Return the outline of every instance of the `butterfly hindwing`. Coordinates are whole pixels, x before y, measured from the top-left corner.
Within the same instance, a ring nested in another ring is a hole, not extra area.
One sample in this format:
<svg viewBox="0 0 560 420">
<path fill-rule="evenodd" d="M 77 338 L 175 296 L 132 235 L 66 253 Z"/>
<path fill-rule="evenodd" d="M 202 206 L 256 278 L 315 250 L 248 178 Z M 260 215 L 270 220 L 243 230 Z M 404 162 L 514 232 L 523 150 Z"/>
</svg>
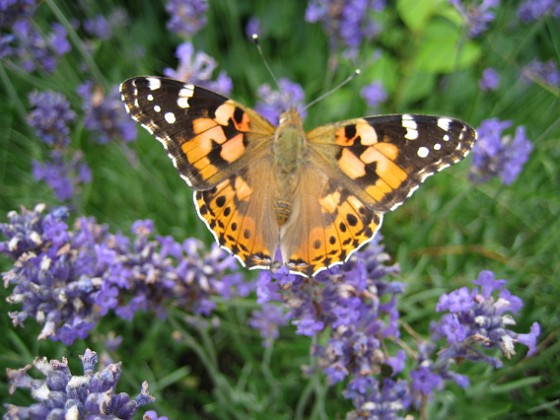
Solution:
<svg viewBox="0 0 560 420">
<path fill-rule="evenodd" d="M 268 140 L 274 135 L 274 127 L 258 114 L 232 100 L 200 87 L 165 78 L 153 77 L 136 77 L 121 83 L 121 96 L 129 114 L 162 143 L 182 177 L 198 191 L 213 187 L 247 163 L 246 153 L 262 141 Z"/>
<path fill-rule="evenodd" d="M 392 210 L 404 202 L 426 178 L 460 160 L 468 153 L 476 139 L 476 133 L 470 126 L 454 118 L 432 116 L 403 114 L 371 117 L 345 121 L 317 128 L 308 133 L 308 139 L 319 159 L 323 162 L 329 162 L 335 178 L 344 185 L 350 181 L 351 190 L 370 207 L 376 211 L 385 212 Z"/>
</svg>

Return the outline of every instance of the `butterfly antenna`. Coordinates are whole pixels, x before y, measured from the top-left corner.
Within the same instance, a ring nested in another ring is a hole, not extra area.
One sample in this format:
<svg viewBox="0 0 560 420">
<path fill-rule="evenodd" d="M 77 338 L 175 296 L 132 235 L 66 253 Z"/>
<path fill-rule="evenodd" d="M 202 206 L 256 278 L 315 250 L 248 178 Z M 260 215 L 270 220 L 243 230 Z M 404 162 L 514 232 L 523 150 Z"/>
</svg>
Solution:
<svg viewBox="0 0 560 420">
<path fill-rule="evenodd" d="M 360 69 L 355 69 L 354 73 L 348 77 L 346 79 L 336 86 L 323 94 L 309 103 L 308 103 L 304 109 L 305 110 L 309 109 L 309 108 L 327 97 L 350 82 L 351 81 L 357 76 L 361 73 Z"/>
<path fill-rule="evenodd" d="M 279 83 L 276 77 L 266 59 L 263 53 L 262 48 L 260 44 L 258 35 L 255 32 L 252 36 L 252 39 L 263 61 L 265 66 L 275 83 L 279 91 L 280 89 L 281 91 Z"/>
</svg>

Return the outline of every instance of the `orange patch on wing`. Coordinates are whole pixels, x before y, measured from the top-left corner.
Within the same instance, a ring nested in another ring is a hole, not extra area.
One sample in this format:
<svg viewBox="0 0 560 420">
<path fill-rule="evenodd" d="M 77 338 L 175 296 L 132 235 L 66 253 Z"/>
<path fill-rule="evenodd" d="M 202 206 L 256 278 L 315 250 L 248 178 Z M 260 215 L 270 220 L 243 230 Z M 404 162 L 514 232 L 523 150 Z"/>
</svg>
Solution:
<svg viewBox="0 0 560 420">
<path fill-rule="evenodd" d="M 235 127 L 238 131 L 245 132 L 249 132 L 251 124 L 250 123 L 251 121 L 249 116 L 247 112 L 243 112 L 241 121 L 239 122 L 235 121 L 235 119 L 232 119 L 233 122 Z"/>
<path fill-rule="evenodd" d="M 356 132 L 358 133 L 355 135 L 360 137 L 360 143 L 365 146 L 373 145 L 373 144 L 377 143 L 378 139 L 377 134 L 374 128 L 368 123 L 366 121 L 356 124 Z"/>
<path fill-rule="evenodd" d="M 351 138 L 347 138 L 345 126 L 343 126 L 336 131 L 335 136 L 335 143 L 342 146 L 352 146 L 355 140 L 355 136 Z"/>
<path fill-rule="evenodd" d="M 236 107 L 231 101 L 226 101 L 216 109 L 215 114 L 215 121 L 222 125 L 226 126 L 229 125 L 229 119 L 233 120 L 233 118 Z"/>
<path fill-rule="evenodd" d="M 213 119 L 209 118 L 196 118 L 198 119 L 194 119 L 192 123 L 193 127 L 193 131 L 195 134 L 199 134 L 211 128 L 216 126 L 216 122 Z"/>
<path fill-rule="evenodd" d="M 325 234 L 324 229 L 321 225 L 312 229 L 308 238 L 308 242 L 303 245 L 308 247 L 309 258 L 309 262 L 314 263 L 324 260 L 326 250 L 325 249 Z"/>
<path fill-rule="evenodd" d="M 234 187 L 236 191 L 237 195 L 237 198 L 242 200 L 251 195 L 253 191 L 251 188 L 245 181 L 242 177 L 236 177 Z"/>
<path fill-rule="evenodd" d="M 385 182 L 381 178 L 372 185 L 367 187 L 366 190 L 367 194 L 379 202 L 389 193 L 394 190 Z"/>
<path fill-rule="evenodd" d="M 365 168 L 365 164 L 348 149 L 343 149 L 340 157 L 338 160 L 338 164 L 340 168 L 346 175 L 352 179 L 356 179 L 361 177 L 366 174 Z"/>
<path fill-rule="evenodd" d="M 407 173 L 392 160 L 383 153 L 380 152 L 377 147 L 368 147 L 360 156 L 361 161 L 367 164 L 376 163 L 376 174 L 393 189 L 395 189 L 400 186 L 403 181 L 407 178 Z M 389 147 L 384 148 L 390 152 L 393 150 Z"/>
<path fill-rule="evenodd" d="M 334 191 L 334 192 L 327 195 L 323 197 L 319 200 L 321 207 L 329 213 L 333 213 L 337 211 L 338 206 L 340 202 L 341 195 L 339 191 Z"/>
<path fill-rule="evenodd" d="M 242 156 L 245 152 L 245 146 L 243 142 L 244 136 L 243 134 L 239 134 L 224 143 L 221 150 L 220 155 L 224 160 L 230 163 L 234 162 Z"/>
<path fill-rule="evenodd" d="M 218 172 L 218 168 L 211 163 L 209 159 L 205 157 L 193 163 L 193 165 L 198 171 L 203 180 L 204 179 L 207 180 L 213 176 Z"/>
<path fill-rule="evenodd" d="M 208 155 L 212 151 L 213 143 L 223 144 L 227 139 L 222 127 L 218 126 L 215 126 L 195 136 L 191 139 L 184 143 L 183 143 L 181 147 L 189 162 L 194 163 Z"/>
<path fill-rule="evenodd" d="M 385 142 L 382 142 L 377 144 L 373 147 L 388 158 L 392 160 L 396 160 L 399 154 L 399 150 L 397 146 L 393 144 Z"/>
</svg>

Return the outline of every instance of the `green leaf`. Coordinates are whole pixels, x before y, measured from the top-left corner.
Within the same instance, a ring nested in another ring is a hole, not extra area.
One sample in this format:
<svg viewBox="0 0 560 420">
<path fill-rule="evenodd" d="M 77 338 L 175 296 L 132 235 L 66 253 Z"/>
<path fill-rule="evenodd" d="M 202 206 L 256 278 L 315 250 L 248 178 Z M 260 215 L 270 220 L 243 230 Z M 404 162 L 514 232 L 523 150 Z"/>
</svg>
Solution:
<svg viewBox="0 0 560 420">
<path fill-rule="evenodd" d="M 419 71 L 413 73 L 404 79 L 402 83 L 401 90 L 397 100 L 397 108 L 402 108 L 409 104 L 429 96 L 433 91 L 435 84 L 435 74 L 433 73 Z"/>
<path fill-rule="evenodd" d="M 445 0 L 397 0 L 397 10 L 401 19 L 403 20 L 407 27 L 414 32 L 419 32 L 425 29 L 427 23 L 435 12 L 447 3 Z"/>
<path fill-rule="evenodd" d="M 444 20 L 439 20 L 431 24 L 423 35 L 420 42 L 416 58 L 414 67 L 419 70 L 435 73 L 449 73 L 467 68 L 471 66 L 477 61 L 480 56 L 480 47 L 475 43 L 464 38 L 460 29 L 449 22 Z"/>
</svg>

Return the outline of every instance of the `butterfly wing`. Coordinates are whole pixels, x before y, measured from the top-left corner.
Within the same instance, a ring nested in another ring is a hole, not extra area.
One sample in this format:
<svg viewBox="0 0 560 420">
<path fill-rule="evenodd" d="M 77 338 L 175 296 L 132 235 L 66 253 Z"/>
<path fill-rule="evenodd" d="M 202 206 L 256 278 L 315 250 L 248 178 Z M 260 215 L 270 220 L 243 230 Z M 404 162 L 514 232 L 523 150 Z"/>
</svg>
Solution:
<svg viewBox="0 0 560 420">
<path fill-rule="evenodd" d="M 307 134 L 309 148 L 307 174 L 301 179 L 301 187 L 305 195 L 298 194 L 296 199 L 303 202 L 293 204 L 297 215 L 282 231 L 282 253 L 291 270 L 308 275 L 313 274 L 331 265 L 343 262 L 357 249 L 372 238 L 382 222 L 382 214 L 399 206 L 412 194 L 427 177 L 461 160 L 471 149 L 476 138 L 476 132 L 465 123 L 453 118 L 403 114 L 349 120 L 316 128 Z"/>
<path fill-rule="evenodd" d="M 464 122 L 452 118 L 432 116 L 403 114 L 371 117 L 346 121 L 317 128 L 309 132 L 307 136 L 313 151 L 313 160 L 319 166 L 328 165 L 334 179 L 344 185 L 348 184 L 352 192 L 365 202 L 368 207 L 381 212 L 386 212 L 394 209 L 406 201 L 426 178 L 463 159 L 471 149 L 476 139 L 476 131 Z"/>
<path fill-rule="evenodd" d="M 200 87 L 165 78 L 153 77 L 136 77 L 121 83 L 121 96 L 129 114 L 161 142 L 179 173 L 195 190 L 195 202 L 199 215 L 221 245 L 233 253 L 247 266 L 268 266 L 277 244 L 279 235 L 277 225 L 268 222 L 275 214 L 267 194 L 274 186 L 273 175 L 269 174 L 271 162 L 271 146 L 275 128 L 257 113 L 225 97 Z"/>
</svg>

